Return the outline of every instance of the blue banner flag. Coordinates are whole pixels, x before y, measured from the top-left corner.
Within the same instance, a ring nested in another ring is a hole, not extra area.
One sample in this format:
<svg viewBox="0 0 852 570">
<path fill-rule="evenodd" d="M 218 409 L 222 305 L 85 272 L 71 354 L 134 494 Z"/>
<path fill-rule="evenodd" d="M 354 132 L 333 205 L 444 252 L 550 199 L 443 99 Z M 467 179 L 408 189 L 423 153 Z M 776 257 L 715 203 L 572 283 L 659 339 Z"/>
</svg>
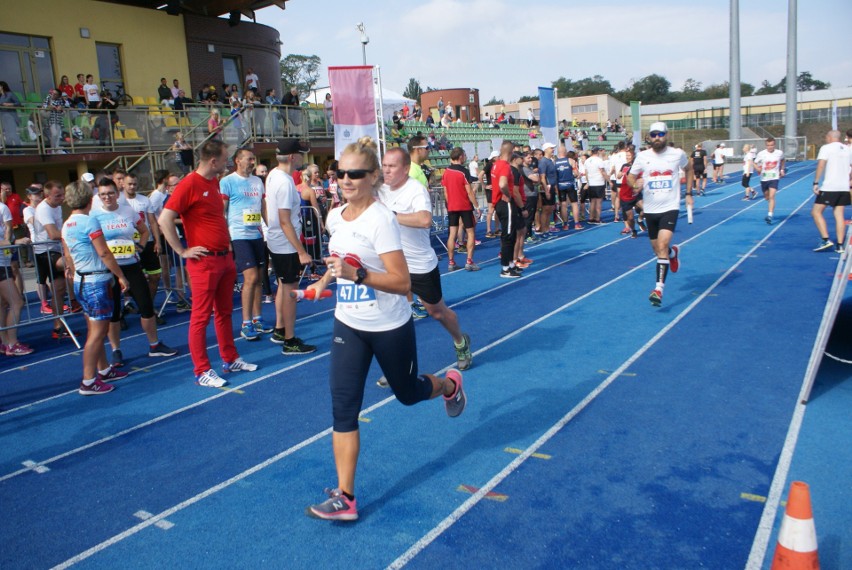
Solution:
<svg viewBox="0 0 852 570">
<path fill-rule="evenodd" d="M 540 115 L 540 127 L 544 142 L 548 142 L 557 145 L 559 144 L 557 127 L 557 123 L 554 92 L 554 88 L 539 87 Z"/>
</svg>

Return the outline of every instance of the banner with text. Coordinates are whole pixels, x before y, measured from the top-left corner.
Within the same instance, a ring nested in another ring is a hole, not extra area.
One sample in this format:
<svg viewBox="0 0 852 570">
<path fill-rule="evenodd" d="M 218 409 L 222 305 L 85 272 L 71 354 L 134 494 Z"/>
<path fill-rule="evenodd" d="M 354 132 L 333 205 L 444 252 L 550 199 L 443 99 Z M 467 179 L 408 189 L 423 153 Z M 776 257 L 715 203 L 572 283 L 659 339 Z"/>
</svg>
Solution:
<svg viewBox="0 0 852 570">
<path fill-rule="evenodd" d="M 539 120 L 543 141 L 557 145 L 559 141 L 557 126 L 554 89 L 545 87 L 538 87 L 539 95 L 540 108 L 539 112 L 540 116 Z"/>
<path fill-rule="evenodd" d="M 335 145 L 335 158 L 339 158 L 344 148 L 364 136 L 372 137 L 378 146 L 379 136 L 373 82 L 373 66 L 352 66 L 350 67 L 328 67 L 329 84 L 333 99 L 333 114 Z"/>
</svg>

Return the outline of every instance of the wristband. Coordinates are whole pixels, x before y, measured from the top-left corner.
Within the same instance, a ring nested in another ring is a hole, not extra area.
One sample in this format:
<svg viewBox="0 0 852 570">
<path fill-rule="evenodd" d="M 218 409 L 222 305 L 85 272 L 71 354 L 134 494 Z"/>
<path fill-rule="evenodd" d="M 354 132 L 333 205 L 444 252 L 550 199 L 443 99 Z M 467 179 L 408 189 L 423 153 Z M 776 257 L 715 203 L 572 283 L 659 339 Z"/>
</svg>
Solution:
<svg viewBox="0 0 852 570">
<path fill-rule="evenodd" d="M 818 182 L 814 182 L 813 184 L 814 186 L 818 186 L 819 184 Z"/>
</svg>

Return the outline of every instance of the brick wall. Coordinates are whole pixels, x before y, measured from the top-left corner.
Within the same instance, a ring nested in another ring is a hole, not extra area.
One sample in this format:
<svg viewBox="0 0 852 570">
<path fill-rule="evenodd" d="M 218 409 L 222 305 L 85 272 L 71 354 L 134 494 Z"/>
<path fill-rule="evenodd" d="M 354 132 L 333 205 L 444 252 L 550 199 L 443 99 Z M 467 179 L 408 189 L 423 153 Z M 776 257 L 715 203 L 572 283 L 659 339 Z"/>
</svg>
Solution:
<svg viewBox="0 0 852 570">
<path fill-rule="evenodd" d="M 279 63 L 281 56 L 278 31 L 268 26 L 242 21 L 237 26 L 231 27 L 226 19 L 184 15 L 192 97 L 196 96 L 202 85 L 211 83 L 219 89 L 224 81 L 222 55 L 239 56 L 241 61 L 240 78 L 240 87 L 242 91 L 246 70 L 251 67 L 259 78 L 260 95 L 264 95 L 267 88 L 275 88 L 280 98 L 281 94 Z M 213 45 L 214 52 L 209 51 L 208 45 Z"/>
</svg>

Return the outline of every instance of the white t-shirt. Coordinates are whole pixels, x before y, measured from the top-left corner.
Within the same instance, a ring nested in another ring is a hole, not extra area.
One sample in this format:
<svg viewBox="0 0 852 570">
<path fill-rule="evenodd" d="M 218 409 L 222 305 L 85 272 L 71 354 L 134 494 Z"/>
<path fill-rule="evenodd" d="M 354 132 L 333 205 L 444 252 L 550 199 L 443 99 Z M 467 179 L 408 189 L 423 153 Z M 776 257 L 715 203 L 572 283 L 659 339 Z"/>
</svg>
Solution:
<svg viewBox="0 0 852 570">
<path fill-rule="evenodd" d="M 469 164 L 469 170 L 470 176 L 476 179 L 478 178 L 478 174 L 479 170 L 478 162 L 474 160 L 472 160 Z"/>
<path fill-rule="evenodd" d="M 751 174 L 753 167 L 753 163 L 756 157 L 756 149 L 752 148 L 744 155 L 743 160 L 743 172 L 746 174 Z"/>
<path fill-rule="evenodd" d="M 819 151 L 817 160 L 826 160 L 823 181 L 820 190 L 826 192 L 848 192 L 850 189 L 850 168 L 852 168 L 852 148 L 849 147 L 839 142 L 832 142 L 822 146 Z"/>
<path fill-rule="evenodd" d="M 0 202 L 0 224 L 2 224 L 2 232 L 0 232 L 0 239 L 5 239 L 5 234 L 6 224 L 11 224 L 12 220 L 12 215 L 11 211 L 4 202 Z M 0 249 L 0 266 L 5 267 L 9 267 L 11 264 L 11 260 L 13 249 Z M 14 236 L 11 237 L 14 241 Z"/>
<path fill-rule="evenodd" d="M 103 210 L 103 203 L 100 197 L 97 192 L 97 188 L 95 188 L 93 196 L 91 209 L 91 213 L 97 212 L 99 210 Z M 119 191 L 118 196 L 118 204 L 124 206 L 128 205 L 128 202 L 124 192 Z"/>
<path fill-rule="evenodd" d="M 416 228 L 399 224 L 403 251 L 408 265 L 410 273 L 419 275 L 428 273 L 434 269 L 438 263 L 437 255 L 431 245 L 429 228 Z M 379 191 L 379 200 L 394 213 L 410 214 L 425 211 L 429 212 L 431 217 L 431 201 L 428 191 L 420 182 L 412 178 L 408 178 L 407 182 L 397 190 L 391 190 L 387 184 L 382 185 Z"/>
<path fill-rule="evenodd" d="M 23 217 L 24 221 L 27 226 L 29 235 L 35 237 L 35 232 L 34 223 L 35 209 L 31 206 L 26 206 L 23 211 Z"/>
<path fill-rule="evenodd" d="M 301 231 L 301 221 L 300 210 L 301 198 L 291 174 L 285 172 L 277 167 L 269 171 L 266 181 L 266 204 L 268 229 L 267 236 L 267 244 L 270 252 L 278 254 L 297 253 L 296 249 L 287 238 L 281 228 L 279 218 L 279 209 L 286 209 L 290 211 L 290 220 L 298 237 Z"/>
<path fill-rule="evenodd" d="M 95 84 L 89 84 L 87 83 L 83 85 L 83 89 L 86 96 L 87 102 L 100 102 L 100 97 L 99 93 L 100 91 L 99 86 Z"/>
<path fill-rule="evenodd" d="M 780 174 L 781 164 L 784 157 L 783 151 L 776 149 L 770 153 L 765 148 L 756 155 L 755 164 L 762 165 L 761 176 L 761 181 L 770 181 L 780 179 Z"/>
<path fill-rule="evenodd" d="M 141 194 L 137 193 L 134 198 L 126 198 L 127 203 L 137 214 L 141 214 L 140 216 L 149 232 L 148 242 L 153 241 L 153 232 L 151 229 L 148 219 L 148 213 L 152 212 L 149 198 Z"/>
<path fill-rule="evenodd" d="M 587 158 L 585 162 L 585 169 L 589 187 L 590 186 L 604 186 L 606 182 L 605 177 L 601 174 L 600 170 L 605 168 L 605 163 L 598 156 L 594 155 Z"/>
<path fill-rule="evenodd" d="M 159 189 L 155 189 L 149 194 L 148 198 L 150 205 L 150 210 L 158 219 L 163 209 L 166 198 L 166 194 Z"/>
<path fill-rule="evenodd" d="M 611 160 L 612 165 L 614 169 L 616 180 L 620 185 L 623 177 L 622 169 L 627 161 L 627 157 L 626 152 L 621 151 L 616 153 L 612 155 Z"/>
<path fill-rule="evenodd" d="M 50 240 L 44 226 L 48 224 L 54 224 L 57 231 L 61 231 L 63 223 L 61 205 L 54 208 L 50 206 L 45 199 L 36 208 L 33 225 L 33 249 L 35 253 L 43 253 L 47 251 L 51 251 L 62 252 L 61 242 L 57 241 L 55 243 L 36 245 L 37 242 L 45 242 Z"/>
<path fill-rule="evenodd" d="M 680 170 L 686 167 L 689 161 L 683 150 L 672 147 L 666 147 L 663 152 L 657 153 L 652 148 L 639 153 L 630 170 L 630 174 L 637 176 L 641 175 L 644 181 L 643 194 L 644 209 L 646 213 L 661 213 L 679 209 L 680 203 Z"/>
<path fill-rule="evenodd" d="M 256 88 L 258 87 L 257 83 L 259 79 L 257 75 L 253 73 L 246 75 L 246 82 L 249 88 Z"/>
<path fill-rule="evenodd" d="M 342 258 L 348 255 L 356 256 L 368 273 L 387 273 L 379 255 L 402 250 L 399 225 L 393 213 L 380 202 L 375 202 L 355 220 L 347 221 L 341 217 L 347 206 L 333 209 L 328 215 L 326 227 L 330 234 L 329 252 Z M 366 285 L 355 285 L 353 281 L 337 278 L 337 303 L 334 316 L 344 324 L 357 330 L 378 332 L 396 329 L 404 325 L 411 317 L 411 310 L 405 296 L 378 291 Z"/>
<path fill-rule="evenodd" d="M 724 150 L 722 148 L 718 148 L 714 150 L 713 155 L 714 164 L 717 165 L 724 164 L 725 160 Z"/>
</svg>

